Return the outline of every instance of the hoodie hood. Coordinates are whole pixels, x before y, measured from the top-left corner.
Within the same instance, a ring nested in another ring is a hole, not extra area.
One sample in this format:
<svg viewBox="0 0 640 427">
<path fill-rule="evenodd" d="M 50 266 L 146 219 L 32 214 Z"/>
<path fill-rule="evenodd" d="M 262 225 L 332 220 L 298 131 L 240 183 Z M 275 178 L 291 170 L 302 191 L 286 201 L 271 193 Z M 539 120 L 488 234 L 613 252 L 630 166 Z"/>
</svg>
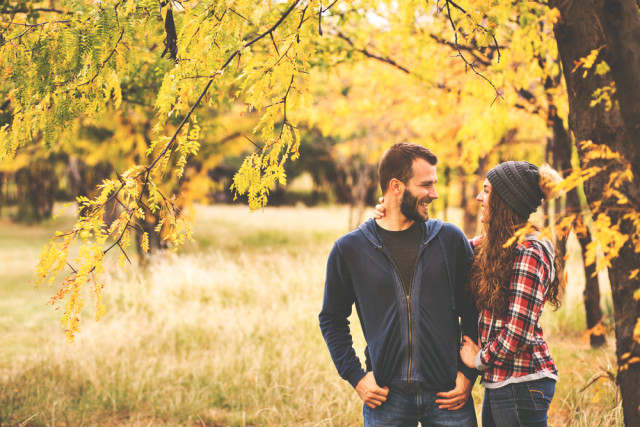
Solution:
<svg viewBox="0 0 640 427">
<path fill-rule="evenodd" d="M 556 276 L 556 272 L 554 260 L 555 258 L 555 250 L 552 242 L 544 238 L 540 238 L 540 233 L 530 233 L 525 236 L 525 240 L 538 242 L 549 259 L 550 269 L 550 281 L 554 280 Z"/>
<path fill-rule="evenodd" d="M 422 232 L 421 246 L 427 244 L 437 236 L 444 223 L 441 219 L 431 219 L 420 224 Z M 375 219 L 371 218 L 360 225 L 358 228 L 363 234 L 374 246 L 379 247 L 384 246 L 376 229 Z"/>
</svg>

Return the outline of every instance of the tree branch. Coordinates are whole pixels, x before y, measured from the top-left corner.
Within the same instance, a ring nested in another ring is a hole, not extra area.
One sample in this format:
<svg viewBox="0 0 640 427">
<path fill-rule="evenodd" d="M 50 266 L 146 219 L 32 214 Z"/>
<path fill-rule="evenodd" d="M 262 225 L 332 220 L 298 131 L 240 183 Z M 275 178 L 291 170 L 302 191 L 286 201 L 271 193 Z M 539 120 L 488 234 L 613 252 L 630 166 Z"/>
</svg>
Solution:
<svg viewBox="0 0 640 427">
<path fill-rule="evenodd" d="M 502 98 L 504 101 L 504 98 L 491 81 L 486 77 L 475 69 L 475 66 L 466 59 L 462 52 L 458 42 L 458 31 L 456 26 L 451 15 L 450 4 L 462 11 L 466 14 L 464 10 L 454 3 L 449 0 L 446 0 L 447 15 L 453 30 L 454 30 L 455 44 L 458 55 L 469 68 L 477 75 L 489 83 L 495 91 L 496 95 L 494 99 L 491 104 L 492 105 L 498 97 Z"/>
<path fill-rule="evenodd" d="M 350 46 L 367 57 L 389 64 L 403 72 L 407 74 L 412 74 L 408 69 L 397 63 L 393 60 L 387 57 L 383 57 L 372 53 L 365 49 L 356 47 L 352 40 L 342 33 L 343 32 L 338 31 L 337 36 L 341 38 L 347 42 Z"/>
<path fill-rule="evenodd" d="M 210 88 L 216 76 L 220 75 L 223 71 L 241 51 L 253 45 L 263 38 L 275 31 L 295 8 L 299 4 L 301 0 L 295 0 L 274 25 L 264 32 L 245 44 L 243 47 L 233 52 L 227 60 L 211 78 L 191 108 L 177 128 L 169 142 L 165 147 L 158 155 L 151 164 L 147 167 L 147 171 L 150 171 L 158 162 L 163 157 L 164 157 L 176 141 L 178 135 Z"/>
<path fill-rule="evenodd" d="M 485 55 L 480 52 L 478 48 L 471 46 L 461 46 L 447 40 L 439 36 L 434 34 L 430 34 L 430 37 L 435 41 L 441 44 L 449 47 L 456 50 L 463 50 L 471 54 L 478 61 L 483 65 L 487 66 L 491 65 L 491 60 Z"/>
<path fill-rule="evenodd" d="M 10 25 L 23 26 L 31 28 L 34 27 L 41 27 L 48 24 L 53 22 L 56 23 L 68 23 L 73 22 L 70 20 L 53 20 L 55 21 L 50 21 L 33 24 L 23 23 L 18 23 L 12 22 L 8 24 Z"/>
<path fill-rule="evenodd" d="M 0 15 L 9 15 L 22 13 L 39 12 L 48 12 L 62 14 L 70 14 L 73 12 L 70 12 L 53 8 L 35 8 L 31 9 L 22 9 L 4 10 L 0 10 Z"/>
</svg>

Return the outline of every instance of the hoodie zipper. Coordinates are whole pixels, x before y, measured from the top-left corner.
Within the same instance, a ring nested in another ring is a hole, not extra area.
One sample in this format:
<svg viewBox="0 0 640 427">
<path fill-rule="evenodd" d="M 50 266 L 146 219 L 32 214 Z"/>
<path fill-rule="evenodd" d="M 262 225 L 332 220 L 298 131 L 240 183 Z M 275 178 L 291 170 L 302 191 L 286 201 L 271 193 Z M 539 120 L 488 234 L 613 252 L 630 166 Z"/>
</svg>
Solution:
<svg viewBox="0 0 640 427">
<path fill-rule="evenodd" d="M 411 299 L 411 293 L 413 277 L 419 260 L 422 253 L 428 245 L 427 242 L 419 251 L 416 258 L 412 272 L 408 288 L 404 286 L 404 282 L 402 281 L 402 277 L 397 266 L 393 260 L 381 247 L 377 246 L 375 247 L 386 256 L 392 264 L 402 282 L 406 300 L 408 313 L 408 358 L 409 358 L 408 362 L 407 379 L 409 392 L 412 393 L 411 379 L 412 357 L 412 334 L 411 307 L 410 303 Z"/>
</svg>

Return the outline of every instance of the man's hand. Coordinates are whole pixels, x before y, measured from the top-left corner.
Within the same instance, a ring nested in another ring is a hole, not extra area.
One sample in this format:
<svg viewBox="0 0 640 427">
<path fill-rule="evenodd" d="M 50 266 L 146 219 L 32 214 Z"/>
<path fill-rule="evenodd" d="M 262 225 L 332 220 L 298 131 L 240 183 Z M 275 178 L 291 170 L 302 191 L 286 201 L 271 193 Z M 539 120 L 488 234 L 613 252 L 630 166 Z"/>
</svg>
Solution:
<svg viewBox="0 0 640 427">
<path fill-rule="evenodd" d="M 448 392 L 440 392 L 436 394 L 442 399 L 437 399 L 436 402 L 439 406 L 440 409 L 456 410 L 461 408 L 467 401 L 470 397 L 473 384 L 471 382 L 462 372 L 458 371 L 456 381 L 456 385 L 454 389 Z"/>
<path fill-rule="evenodd" d="M 358 383 L 355 389 L 359 396 L 367 406 L 373 409 L 379 406 L 384 402 L 385 402 L 389 391 L 388 387 L 380 388 L 377 383 L 372 372 L 368 372 Z"/>
</svg>

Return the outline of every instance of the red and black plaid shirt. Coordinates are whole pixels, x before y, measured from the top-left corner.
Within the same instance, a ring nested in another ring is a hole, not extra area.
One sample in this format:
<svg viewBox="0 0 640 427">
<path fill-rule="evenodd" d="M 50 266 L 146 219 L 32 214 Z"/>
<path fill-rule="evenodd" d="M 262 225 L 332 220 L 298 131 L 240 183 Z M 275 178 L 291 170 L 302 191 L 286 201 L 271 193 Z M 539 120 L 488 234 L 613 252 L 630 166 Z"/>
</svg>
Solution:
<svg viewBox="0 0 640 427">
<path fill-rule="evenodd" d="M 488 310 L 482 310 L 479 315 L 479 336 L 481 340 L 482 348 L 476 360 L 480 365 L 485 383 L 498 383 L 508 380 L 516 382 L 517 378 L 527 376 L 556 378 L 557 369 L 549 351 L 548 345 L 543 338 L 543 332 L 539 322 L 546 299 L 546 291 L 554 276 L 553 261 L 543 248 L 542 244 L 536 240 L 526 240 L 516 247 L 516 254 L 510 279 L 510 287 L 508 295 L 508 309 L 505 315 L 498 317 Z M 480 238 L 476 237 L 471 242 L 474 251 Z"/>
</svg>

